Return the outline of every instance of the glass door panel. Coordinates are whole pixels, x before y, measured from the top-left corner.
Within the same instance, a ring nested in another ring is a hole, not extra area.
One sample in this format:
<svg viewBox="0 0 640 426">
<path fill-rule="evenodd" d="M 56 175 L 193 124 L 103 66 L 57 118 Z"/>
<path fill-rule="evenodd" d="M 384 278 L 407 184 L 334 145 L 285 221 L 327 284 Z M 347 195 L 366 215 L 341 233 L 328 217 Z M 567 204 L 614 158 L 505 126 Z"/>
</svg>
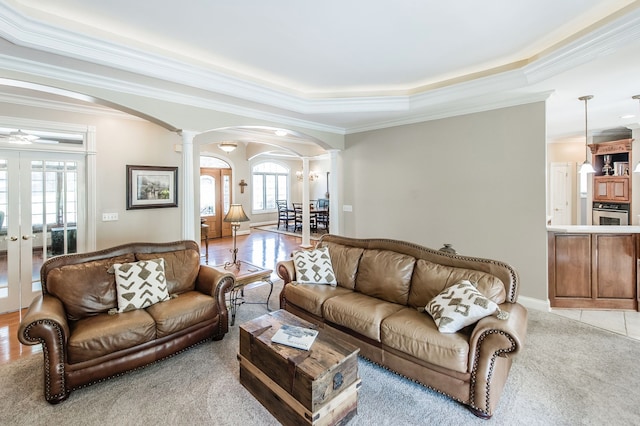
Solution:
<svg viewBox="0 0 640 426">
<path fill-rule="evenodd" d="M 28 306 L 33 298 L 41 291 L 40 276 L 40 269 L 43 263 L 52 256 L 77 252 L 78 232 L 82 230 L 82 204 L 84 199 L 81 194 L 83 162 L 75 156 L 67 155 L 60 159 L 51 159 L 55 154 L 36 153 L 0 152 L 0 212 L 5 212 L 0 228 L 0 313 L 12 311 Z"/>
</svg>

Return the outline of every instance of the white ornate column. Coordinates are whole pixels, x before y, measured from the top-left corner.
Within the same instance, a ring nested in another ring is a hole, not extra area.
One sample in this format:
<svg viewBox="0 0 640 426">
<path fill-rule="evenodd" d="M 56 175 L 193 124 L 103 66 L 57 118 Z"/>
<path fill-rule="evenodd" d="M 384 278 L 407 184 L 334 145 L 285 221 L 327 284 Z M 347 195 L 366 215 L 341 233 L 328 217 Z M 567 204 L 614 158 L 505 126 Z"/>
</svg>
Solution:
<svg viewBox="0 0 640 426">
<path fill-rule="evenodd" d="M 311 247 L 310 238 L 310 230 L 309 191 L 309 157 L 302 157 L 303 165 L 302 171 L 303 177 L 302 183 L 303 187 L 302 198 L 302 212 L 303 210 L 302 219 L 302 242 L 301 247 L 306 248 Z"/>
<path fill-rule="evenodd" d="M 330 198 L 329 205 L 329 230 L 332 234 L 341 235 L 342 230 L 340 220 L 339 210 L 341 195 L 338 191 L 338 154 L 339 150 L 333 149 L 328 150 L 330 157 L 329 191 Z"/>
<path fill-rule="evenodd" d="M 194 195 L 195 191 L 194 180 L 194 163 L 195 165 L 193 140 L 198 132 L 181 130 L 182 142 L 182 171 L 181 176 L 182 183 L 181 187 L 182 195 L 182 239 L 199 241 L 198 233 L 196 228 L 195 217 L 195 204 Z"/>
</svg>

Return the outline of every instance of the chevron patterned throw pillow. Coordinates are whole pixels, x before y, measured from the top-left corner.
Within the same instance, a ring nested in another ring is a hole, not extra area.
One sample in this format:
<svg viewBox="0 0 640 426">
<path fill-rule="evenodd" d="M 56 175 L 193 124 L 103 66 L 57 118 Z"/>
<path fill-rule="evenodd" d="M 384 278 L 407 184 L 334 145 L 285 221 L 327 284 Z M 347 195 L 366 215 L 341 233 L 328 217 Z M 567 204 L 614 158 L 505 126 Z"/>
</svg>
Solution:
<svg viewBox="0 0 640 426">
<path fill-rule="evenodd" d="M 300 284 L 325 284 L 333 286 L 337 286 L 337 281 L 334 273 L 328 248 L 324 247 L 319 249 L 309 250 L 301 250 L 294 253 L 294 264 L 296 275 L 296 282 Z"/>
<path fill-rule="evenodd" d="M 164 259 L 161 258 L 157 259 L 146 260 L 130 263 L 114 264 L 113 269 L 115 274 L 117 295 L 118 311 L 120 313 L 143 308 L 150 306 L 158 302 L 164 301 L 169 299 L 165 274 Z"/>
<path fill-rule="evenodd" d="M 426 305 L 425 309 L 433 318 L 440 332 L 445 333 L 454 333 L 463 328 L 487 316 L 498 313 L 497 317 L 500 319 L 508 319 L 508 312 L 500 310 L 497 304 L 487 298 L 468 280 L 463 280 L 443 290 L 440 294 L 435 297 Z"/>
</svg>

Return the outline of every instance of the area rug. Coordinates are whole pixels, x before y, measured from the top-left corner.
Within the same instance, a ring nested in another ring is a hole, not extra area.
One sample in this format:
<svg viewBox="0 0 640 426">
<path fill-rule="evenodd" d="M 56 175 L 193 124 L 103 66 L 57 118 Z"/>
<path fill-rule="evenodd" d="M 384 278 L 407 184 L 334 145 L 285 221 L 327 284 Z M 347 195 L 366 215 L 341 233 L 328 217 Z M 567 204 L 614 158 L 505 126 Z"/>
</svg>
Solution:
<svg viewBox="0 0 640 426">
<path fill-rule="evenodd" d="M 364 360 L 359 359 L 359 372 L 363 382 L 359 392 L 358 413 L 348 425 L 605 425 L 637 425 L 640 418 L 640 407 L 638 403 L 640 342 L 549 313 L 531 310 L 529 320 L 529 329 L 525 349 L 516 358 L 494 417 L 488 422 L 476 418 L 460 404 Z M 237 355 L 239 330 L 236 324 L 222 341 L 205 343 L 178 355 L 140 370 L 72 392 L 67 401 L 52 407 L 43 398 L 42 354 L 35 354 L 0 368 L 0 423 L 10 425 L 150 425 L 278 425 L 277 421 L 239 384 Z M 238 309 L 237 325 L 267 312 L 265 304 L 246 304 Z M 247 301 L 264 303 L 267 287 L 263 286 L 246 292 Z M 282 284 L 277 282 L 270 308 L 277 309 L 277 296 Z"/>
<path fill-rule="evenodd" d="M 279 229 L 276 224 L 272 225 L 268 225 L 260 226 L 253 227 L 256 229 L 288 235 L 302 238 L 302 231 L 296 231 L 294 232 L 289 230 Z M 319 228 L 318 232 L 310 232 L 310 239 L 314 240 L 318 240 L 323 235 L 327 233 L 326 230 L 320 229 Z"/>
</svg>

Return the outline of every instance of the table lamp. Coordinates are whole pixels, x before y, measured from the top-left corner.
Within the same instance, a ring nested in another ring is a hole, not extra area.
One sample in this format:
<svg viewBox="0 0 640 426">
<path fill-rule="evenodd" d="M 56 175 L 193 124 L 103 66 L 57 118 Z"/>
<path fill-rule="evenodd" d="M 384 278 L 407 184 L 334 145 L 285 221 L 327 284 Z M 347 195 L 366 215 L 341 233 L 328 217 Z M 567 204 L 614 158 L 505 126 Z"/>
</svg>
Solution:
<svg viewBox="0 0 640 426">
<path fill-rule="evenodd" d="M 240 268 L 240 261 L 237 260 L 237 248 L 236 243 L 237 231 L 240 226 L 240 222 L 246 222 L 250 220 L 245 213 L 243 209 L 241 204 L 231 204 L 228 212 L 222 221 L 231 223 L 233 238 L 233 258 L 232 262 L 226 262 L 224 265 L 225 269 L 234 265 L 238 268 Z"/>
</svg>

